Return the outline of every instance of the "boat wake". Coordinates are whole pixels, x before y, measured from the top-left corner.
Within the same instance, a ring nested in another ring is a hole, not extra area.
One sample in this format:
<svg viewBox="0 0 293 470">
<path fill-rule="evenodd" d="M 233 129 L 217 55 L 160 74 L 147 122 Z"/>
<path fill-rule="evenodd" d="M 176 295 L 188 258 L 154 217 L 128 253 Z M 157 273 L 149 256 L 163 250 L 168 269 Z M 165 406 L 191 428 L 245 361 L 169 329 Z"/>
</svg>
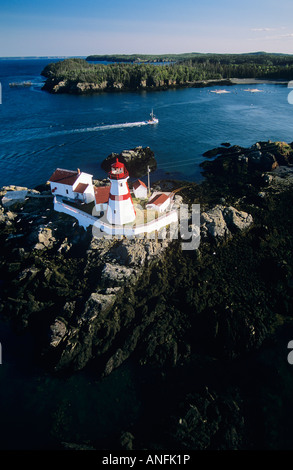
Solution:
<svg viewBox="0 0 293 470">
<path fill-rule="evenodd" d="M 66 129 L 54 131 L 47 135 L 46 134 L 47 139 L 49 137 L 56 137 L 66 135 L 84 133 L 96 132 L 109 130 L 114 129 L 122 129 L 127 128 L 144 126 L 150 124 L 148 121 L 142 121 L 140 122 L 134 122 L 117 124 L 101 125 L 90 127 L 79 128 L 71 129 L 66 130 Z M 35 136 L 35 138 L 43 138 L 44 136 L 45 135 Z"/>
<path fill-rule="evenodd" d="M 102 131 L 104 130 L 119 129 L 134 127 L 138 127 L 150 124 L 146 121 L 142 121 L 140 122 L 135 122 L 116 124 L 103 125 L 97 126 L 78 129 L 74 129 L 66 131 L 60 131 L 63 133 L 76 133 Z"/>
<path fill-rule="evenodd" d="M 44 129 L 37 128 L 29 129 L 19 129 L 18 135 L 10 136 L 6 139 L 1 139 L 1 143 L 5 143 L 28 140 L 45 139 L 49 139 L 53 137 L 57 137 L 67 135 L 87 133 L 103 131 L 115 129 L 122 129 L 134 127 L 148 126 L 154 122 L 146 121 L 140 121 L 138 122 L 132 122 L 116 124 L 101 125 L 89 127 L 69 129 L 55 130 L 50 131 L 52 132 L 44 132 Z"/>
</svg>

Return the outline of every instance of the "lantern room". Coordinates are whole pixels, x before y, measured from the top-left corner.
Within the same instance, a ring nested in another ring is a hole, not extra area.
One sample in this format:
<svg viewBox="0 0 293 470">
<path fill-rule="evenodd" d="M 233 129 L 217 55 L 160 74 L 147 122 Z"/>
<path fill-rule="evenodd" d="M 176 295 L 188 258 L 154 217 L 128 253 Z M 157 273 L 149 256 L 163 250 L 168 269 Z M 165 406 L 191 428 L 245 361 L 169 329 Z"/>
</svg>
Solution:
<svg viewBox="0 0 293 470">
<path fill-rule="evenodd" d="M 129 174 L 124 164 L 120 162 L 119 161 L 117 157 L 115 162 L 111 165 L 111 170 L 109 173 L 109 178 L 112 179 L 119 179 L 128 178 L 129 176 Z"/>
</svg>

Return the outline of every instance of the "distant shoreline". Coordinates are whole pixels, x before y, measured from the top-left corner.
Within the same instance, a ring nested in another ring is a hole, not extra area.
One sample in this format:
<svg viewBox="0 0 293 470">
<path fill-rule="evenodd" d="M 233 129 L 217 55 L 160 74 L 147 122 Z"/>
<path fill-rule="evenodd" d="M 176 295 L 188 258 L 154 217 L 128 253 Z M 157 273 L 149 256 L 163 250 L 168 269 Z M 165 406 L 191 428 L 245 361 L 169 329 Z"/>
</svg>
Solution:
<svg viewBox="0 0 293 470">
<path fill-rule="evenodd" d="M 174 84 L 175 83 L 155 86 L 142 86 L 138 88 L 133 88 L 125 86 L 118 86 L 98 85 L 92 82 L 81 83 L 76 81 L 75 82 L 64 80 L 57 81 L 53 80 L 47 80 L 42 88 L 43 90 L 53 94 L 66 94 L 83 95 L 88 94 L 121 92 L 142 91 L 165 91 L 169 89 L 201 88 L 216 86 L 250 85 L 265 84 L 288 85 L 289 80 L 258 79 L 246 78 L 244 79 L 234 78 L 228 79 L 215 79 L 203 80 Z"/>
<path fill-rule="evenodd" d="M 90 64 L 87 60 L 75 58 L 48 64 L 40 74 L 47 78 L 43 89 L 52 93 L 89 94 L 102 92 L 133 91 L 158 91 L 172 89 L 205 87 L 214 85 L 257 84 L 261 83 L 278 84 L 287 84 L 293 75 L 293 57 L 289 67 L 288 62 L 279 64 L 280 59 L 275 59 L 276 65 L 271 57 L 270 59 L 273 65 L 269 66 L 267 57 L 256 60 L 252 60 L 251 56 L 238 58 L 230 56 L 224 58 L 218 57 L 211 58 L 201 57 L 191 60 L 179 61 L 171 65 L 159 66 L 148 63 L 130 63 L 126 61 L 129 57 L 124 58 L 125 63 L 101 64 Z"/>
</svg>

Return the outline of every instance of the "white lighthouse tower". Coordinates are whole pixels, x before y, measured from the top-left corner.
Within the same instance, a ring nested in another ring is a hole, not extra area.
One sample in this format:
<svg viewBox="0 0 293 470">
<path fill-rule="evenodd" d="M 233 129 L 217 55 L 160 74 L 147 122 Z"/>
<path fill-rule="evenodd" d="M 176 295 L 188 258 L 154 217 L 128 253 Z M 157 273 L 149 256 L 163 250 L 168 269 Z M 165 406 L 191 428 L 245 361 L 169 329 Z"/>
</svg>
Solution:
<svg viewBox="0 0 293 470">
<path fill-rule="evenodd" d="M 106 217 L 109 223 L 115 225 L 121 225 L 133 222 L 135 219 L 136 215 L 127 181 L 129 177 L 128 172 L 124 164 L 118 161 L 116 157 L 116 162 L 111 165 L 111 170 L 109 174 L 109 178 L 111 183 Z"/>
</svg>

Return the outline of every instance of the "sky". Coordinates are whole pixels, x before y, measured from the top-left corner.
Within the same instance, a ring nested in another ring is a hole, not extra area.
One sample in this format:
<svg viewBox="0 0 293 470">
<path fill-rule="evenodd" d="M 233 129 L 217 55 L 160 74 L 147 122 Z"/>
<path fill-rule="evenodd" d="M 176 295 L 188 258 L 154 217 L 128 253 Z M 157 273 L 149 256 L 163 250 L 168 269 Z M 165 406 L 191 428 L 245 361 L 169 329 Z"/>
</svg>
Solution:
<svg viewBox="0 0 293 470">
<path fill-rule="evenodd" d="M 293 53 L 293 0 L 150 0 L 144 1 L 130 0 L 0 0 L 0 57 L 53 56 L 86 56 L 92 54 L 159 54 L 193 52 L 238 53 L 262 51 L 270 52 Z"/>
</svg>

